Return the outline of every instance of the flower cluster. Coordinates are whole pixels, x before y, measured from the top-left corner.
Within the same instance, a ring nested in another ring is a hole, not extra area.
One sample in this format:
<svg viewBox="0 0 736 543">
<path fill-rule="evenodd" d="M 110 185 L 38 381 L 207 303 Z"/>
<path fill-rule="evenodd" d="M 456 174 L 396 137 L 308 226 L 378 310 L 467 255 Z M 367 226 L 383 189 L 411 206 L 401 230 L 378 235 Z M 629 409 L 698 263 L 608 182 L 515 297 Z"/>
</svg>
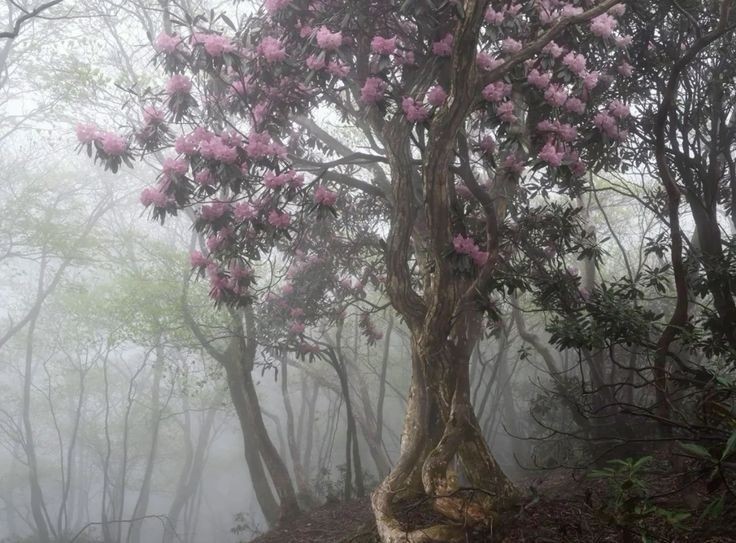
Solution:
<svg viewBox="0 0 736 543">
<path fill-rule="evenodd" d="M 459 234 L 453 238 L 453 248 L 456 253 L 469 256 L 478 267 L 482 267 L 487 261 L 489 256 L 488 252 L 482 251 L 480 249 L 473 239 Z"/>
<path fill-rule="evenodd" d="M 338 157 L 323 178 L 314 163 L 333 161 L 342 128 L 362 127 L 344 139 L 363 138 L 356 146 L 381 154 L 389 138 L 379 132 L 385 125 L 401 126 L 409 155 L 421 177 L 423 153 L 435 123 L 460 100 L 468 100 L 462 123 L 468 134 L 467 152 L 479 185 L 510 176 L 517 182 L 529 167 L 558 193 L 568 189 L 562 184 L 586 171 L 586 162 L 598 164 L 596 153 L 625 137 L 630 113 L 623 94 L 609 90 L 617 74 L 632 75 L 627 49 L 632 39 L 622 34 L 624 10 L 620 6 L 587 21 L 518 63 L 527 45 L 563 18 L 578 15 L 596 2 L 549 0 L 494 2 L 485 12 L 485 23 L 473 48 L 457 42 L 457 12 L 439 2 L 431 18 L 400 11 L 392 2 L 366 3 L 331 0 L 266 0 L 248 37 L 196 27 L 179 35 L 160 34 L 154 41 L 157 58 L 169 78 L 153 100 L 166 100 L 165 107 L 147 106 L 134 140 L 104 132 L 89 124 L 77 127 L 81 145 L 93 146 L 100 160 L 123 158 L 138 141 L 138 152 L 168 151 L 157 183 L 143 191 L 140 201 L 159 219 L 186 207 L 198 210 L 195 226 L 207 240 L 209 256 L 192 255 L 192 265 L 209 278 L 212 296 L 220 302 L 248 296 L 247 285 L 253 278 L 248 263 L 276 247 L 288 259 L 297 247 L 309 251 L 333 243 L 340 261 L 319 295 L 333 303 L 363 296 L 370 277 L 350 267 L 357 258 L 345 239 L 376 249 L 375 216 L 388 217 L 386 201 L 375 194 L 385 190 L 370 180 L 392 166 L 386 155 L 375 162 L 348 164 Z M 490 257 L 474 240 L 483 218 L 472 192 L 456 179 L 450 181 L 467 212 L 459 234 L 452 239 L 452 250 L 474 274 Z M 308 303 L 289 303 L 281 328 L 311 351 L 302 334 L 315 323 L 298 311 Z M 464 53 L 473 96 L 457 91 L 447 74 L 457 50 Z M 292 273 L 278 298 L 285 303 L 310 287 Z M 381 337 L 367 319 L 363 330 L 371 342 Z M 340 182 L 353 177 L 376 191 L 362 195 L 354 182 Z M 332 123 L 324 136 L 308 127 L 326 120 Z M 318 220 L 336 215 L 342 220 Z M 340 210 L 334 209 L 340 193 Z"/>
</svg>

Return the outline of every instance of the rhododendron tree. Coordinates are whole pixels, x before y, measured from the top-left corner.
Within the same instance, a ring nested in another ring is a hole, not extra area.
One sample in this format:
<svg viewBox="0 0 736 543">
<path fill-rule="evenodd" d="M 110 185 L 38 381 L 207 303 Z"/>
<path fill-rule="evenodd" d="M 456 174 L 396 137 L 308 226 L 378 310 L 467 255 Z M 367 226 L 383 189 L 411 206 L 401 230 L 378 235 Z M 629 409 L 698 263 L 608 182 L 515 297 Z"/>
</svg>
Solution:
<svg viewBox="0 0 736 543">
<path fill-rule="evenodd" d="M 627 17 L 623 1 L 559 0 L 426 2 L 271 0 L 253 17 L 239 25 L 182 16 L 176 35 L 156 39 L 157 62 L 171 77 L 160 94 L 150 96 L 150 107 L 167 108 L 167 122 L 149 114 L 130 145 L 80 127 L 80 142 L 108 165 L 131 152 L 163 151 L 169 159 L 155 184 L 144 191 L 142 200 L 156 220 L 193 206 L 197 215 L 195 228 L 206 237 L 207 255 L 194 254 L 192 263 L 210 282 L 212 298 L 219 304 L 246 306 L 256 298 L 254 263 L 277 250 L 287 274 L 266 302 L 282 324 L 273 343 L 305 353 L 319 350 L 304 335 L 321 319 L 338 323 L 347 299 L 367 306 L 363 292 L 368 282 L 378 297 L 383 292 L 410 330 L 412 381 L 400 459 L 371 497 L 382 541 L 463 541 L 465 528 L 491 526 L 517 493 L 490 453 L 470 404 L 468 362 L 484 328 L 498 322 L 494 300 L 525 284 L 515 254 L 523 250 L 519 224 L 535 229 L 549 213 L 568 246 L 583 237 L 573 207 L 586 184 L 584 173 L 615 161 L 617 144 L 627 138 L 630 113 L 618 82 L 631 72 L 627 50 L 629 39 L 618 32 Z M 399 499 L 426 496 L 447 522 L 407 533 L 393 512 Z M 369 342 L 381 337 L 364 306 L 361 325 Z M 308 281 L 297 279 L 315 264 L 329 269 Z M 451 473 L 458 460 L 464 487 Z"/>
</svg>

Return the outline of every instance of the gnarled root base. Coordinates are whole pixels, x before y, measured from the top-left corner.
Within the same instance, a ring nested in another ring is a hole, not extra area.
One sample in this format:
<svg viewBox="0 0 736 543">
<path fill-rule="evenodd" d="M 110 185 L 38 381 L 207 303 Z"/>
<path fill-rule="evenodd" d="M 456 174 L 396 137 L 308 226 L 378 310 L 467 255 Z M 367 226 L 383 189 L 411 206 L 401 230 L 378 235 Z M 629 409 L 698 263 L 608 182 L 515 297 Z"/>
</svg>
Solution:
<svg viewBox="0 0 736 543">
<path fill-rule="evenodd" d="M 514 501 L 516 490 L 497 465 L 484 445 L 479 447 L 474 438 L 480 435 L 475 432 L 472 424 L 466 425 L 465 421 L 461 424 L 448 423 L 442 438 L 434 449 L 425 454 L 418 455 L 421 462 L 418 466 L 417 457 L 406 451 L 393 471 L 377 488 L 371 496 L 378 533 L 383 543 L 463 543 L 467 541 L 468 533 L 476 531 L 492 531 L 501 515 Z M 396 516 L 399 501 L 408 501 L 418 504 L 426 502 L 442 519 L 434 525 L 410 528 Z M 449 464 L 457 454 L 465 468 L 467 478 L 476 488 L 461 488 Z M 416 471 L 421 471 L 421 484 L 417 482 Z M 450 416 L 450 421 L 457 422 L 458 418 Z"/>
<path fill-rule="evenodd" d="M 378 533 L 383 543 L 466 543 L 470 534 L 494 532 L 503 507 L 493 508 L 489 499 L 480 499 L 477 491 L 469 489 L 461 489 L 450 495 L 439 496 L 432 498 L 426 496 L 417 500 L 405 501 L 395 500 L 396 495 L 388 492 L 385 486 L 381 484 L 372 495 L 372 501 Z M 432 501 L 432 508 L 437 518 L 427 526 L 415 525 L 407 518 L 402 518 L 408 509 L 416 509 L 418 505 L 422 505 L 423 500 Z M 411 504 L 407 510 L 406 504 Z"/>
</svg>

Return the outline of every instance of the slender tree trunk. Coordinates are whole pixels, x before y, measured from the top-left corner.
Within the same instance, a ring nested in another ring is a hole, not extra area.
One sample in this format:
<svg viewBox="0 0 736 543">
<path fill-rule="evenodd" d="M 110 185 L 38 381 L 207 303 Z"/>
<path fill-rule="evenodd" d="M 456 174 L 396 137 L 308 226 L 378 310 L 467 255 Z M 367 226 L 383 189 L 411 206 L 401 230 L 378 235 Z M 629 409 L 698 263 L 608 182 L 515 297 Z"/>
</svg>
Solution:
<svg viewBox="0 0 736 543">
<path fill-rule="evenodd" d="M 317 420 L 315 417 L 316 406 L 319 395 L 319 384 L 315 379 L 312 386 L 311 395 L 308 401 L 307 428 L 306 429 L 306 442 L 304 450 L 303 465 L 306 473 L 309 474 L 311 470 L 313 443 L 314 431 L 317 424 Z"/>
<path fill-rule="evenodd" d="M 243 434 L 245 455 L 249 468 L 256 498 L 269 525 L 274 526 L 279 520 L 291 518 L 300 511 L 295 491 L 287 468 L 268 434 L 251 373 L 254 367 L 257 346 L 255 318 L 252 307 L 245 308 L 242 315 L 232 310 L 232 337 L 225 352 L 220 352 L 214 348 L 190 314 L 186 301 L 188 286 L 188 275 L 184 282 L 184 289 L 182 295 L 183 315 L 186 323 L 208 353 L 223 366 L 226 372 L 229 391 L 236 410 Z M 264 464 L 268 472 L 279 499 L 278 505 L 275 500 L 264 471 Z"/>
<path fill-rule="evenodd" d="M 301 498 L 308 506 L 312 501 L 311 492 L 302 466 L 298 444 L 295 433 L 293 410 L 289 396 L 288 385 L 288 366 L 285 357 L 282 357 L 280 366 L 281 368 L 281 388 L 286 416 L 286 427 L 287 441 L 292 462 L 295 480 Z"/>
<path fill-rule="evenodd" d="M 361 498 L 364 494 L 364 480 L 359 449 L 357 429 L 353 411 L 346 366 L 343 361 L 339 352 L 329 348 L 328 355 L 331 363 L 339 379 L 341 391 L 346 408 L 346 424 L 347 428 L 346 445 L 346 470 L 344 494 L 346 500 L 351 498 L 352 491 L 352 485 L 353 469 L 356 494 Z M 341 327 L 338 327 L 337 345 L 340 346 Z"/>
<path fill-rule="evenodd" d="M 149 426 L 151 439 L 141 487 L 136 504 L 132 513 L 132 518 L 136 519 L 144 517 L 147 513 L 151 493 L 153 473 L 157 454 L 162 410 L 160 388 L 164 364 L 164 351 L 161 334 L 158 336 L 156 348 L 156 359 L 154 370 L 151 399 L 151 412 Z M 141 530 L 144 520 L 131 522 L 127 537 L 128 543 L 140 543 L 141 537 Z"/>
<path fill-rule="evenodd" d="M 275 526 L 279 519 L 279 505 L 274 496 L 264 469 L 254 436 L 256 432 L 255 425 L 251 419 L 243 385 L 243 378 L 237 367 L 229 363 L 224 365 L 226 372 L 229 392 L 239 421 L 243 438 L 244 452 L 254 492 L 255 497 L 269 526 Z"/>
<path fill-rule="evenodd" d="M 34 521 L 36 534 L 39 543 L 48 543 L 50 539 L 50 528 L 45 511 L 44 497 L 40 486 L 33 428 L 31 418 L 31 394 L 33 363 L 33 348 L 34 334 L 38 317 L 38 311 L 35 311 L 29 320 L 26 347 L 23 392 L 23 410 L 22 417 L 25 443 L 24 447 L 28 466 L 28 473 L 30 489 L 30 505 L 32 517 Z"/>
<path fill-rule="evenodd" d="M 217 411 L 213 405 L 207 412 L 205 417 L 198 430 L 196 446 L 192 448 L 191 437 L 191 432 L 187 431 L 186 442 L 187 455 L 179 479 L 175 495 L 169 510 L 168 519 L 164 533 L 163 543 L 173 543 L 175 539 L 179 518 L 186 504 L 193 499 L 200 484 L 205 464 L 207 450 L 210 444 L 210 439 Z M 188 428 L 192 426 L 187 423 Z"/>
</svg>

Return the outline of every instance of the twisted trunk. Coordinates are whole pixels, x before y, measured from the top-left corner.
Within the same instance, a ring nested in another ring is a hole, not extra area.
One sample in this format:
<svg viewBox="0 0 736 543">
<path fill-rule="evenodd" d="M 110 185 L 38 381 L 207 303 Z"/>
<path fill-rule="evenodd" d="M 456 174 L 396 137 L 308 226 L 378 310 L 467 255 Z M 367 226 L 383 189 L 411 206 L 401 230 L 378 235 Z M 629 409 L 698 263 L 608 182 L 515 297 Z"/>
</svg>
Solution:
<svg viewBox="0 0 736 543">
<path fill-rule="evenodd" d="M 433 349 L 437 341 L 424 335 L 412 337 L 412 366 L 413 372 L 401 445 L 401 454 L 395 467 L 373 494 L 372 500 L 380 536 L 385 543 L 445 541 L 464 541 L 466 526 L 491 525 L 515 495 L 515 490 L 489 452 L 470 401 L 469 370 L 470 348 L 450 342 L 439 352 Z M 392 511 L 397 500 L 430 498 L 435 510 L 451 520 L 452 524 L 435 525 L 409 532 L 403 529 Z M 469 486 L 462 487 L 458 484 L 459 476 L 454 467 L 455 460 Z"/>
</svg>

